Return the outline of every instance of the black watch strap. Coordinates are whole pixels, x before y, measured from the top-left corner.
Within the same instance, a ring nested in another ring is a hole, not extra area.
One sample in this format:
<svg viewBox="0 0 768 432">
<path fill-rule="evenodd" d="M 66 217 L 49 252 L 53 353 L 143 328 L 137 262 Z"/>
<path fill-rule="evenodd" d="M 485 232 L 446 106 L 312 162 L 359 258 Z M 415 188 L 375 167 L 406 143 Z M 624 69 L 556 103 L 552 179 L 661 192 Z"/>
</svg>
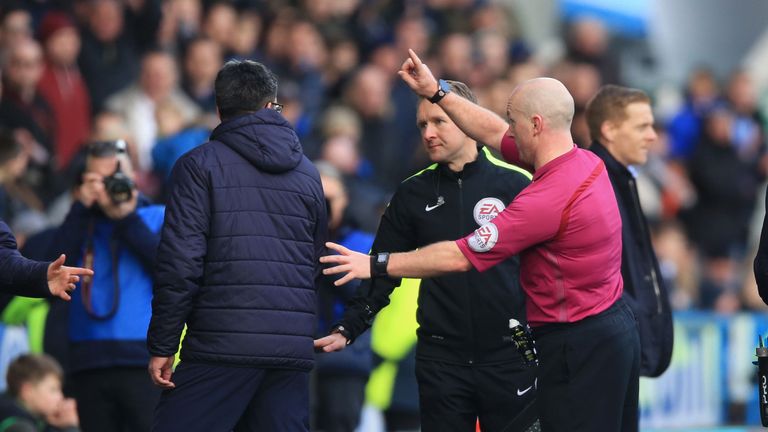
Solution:
<svg viewBox="0 0 768 432">
<path fill-rule="evenodd" d="M 371 277 L 374 278 L 380 277 L 384 277 L 388 276 L 387 269 L 390 254 L 387 252 L 381 252 L 371 256 Z"/>
<path fill-rule="evenodd" d="M 352 340 L 351 333 L 342 325 L 338 325 L 332 329 L 331 334 L 337 333 L 340 334 L 345 337 L 347 341 L 346 342 L 347 345 L 351 344 Z"/>
<path fill-rule="evenodd" d="M 433 104 L 438 102 L 444 98 L 450 91 L 450 87 L 448 83 L 441 79 L 438 82 L 438 88 L 434 95 L 427 100 Z"/>
</svg>

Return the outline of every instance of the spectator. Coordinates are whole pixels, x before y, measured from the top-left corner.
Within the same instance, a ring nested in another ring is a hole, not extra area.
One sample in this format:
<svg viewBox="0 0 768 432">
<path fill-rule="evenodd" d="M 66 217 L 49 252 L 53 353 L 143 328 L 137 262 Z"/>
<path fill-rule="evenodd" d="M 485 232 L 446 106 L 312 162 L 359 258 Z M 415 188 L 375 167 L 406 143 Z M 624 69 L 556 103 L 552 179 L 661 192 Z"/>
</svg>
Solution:
<svg viewBox="0 0 768 432">
<path fill-rule="evenodd" d="M 134 138 L 133 142 L 138 164 L 136 168 L 144 174 L 152 169 L 151 152 L 157 138 L 157 122 L 155 112 L 157 106 L 167 100 L 182 110 L 184 122 L 189 124 L 199 116 L 199 110 L 196 106 L 181 90 L 178 83 L 178 73 L 174 59 L 169 53 L 161 51 L 151 51 L 144 56 L 141 63 L 141 71 L 140 80 L 109 99 L 106 104 L 109 110 L 122 116 Z"/>
<path fill-rule="evenodd" d="M 152 267 L 156 259 L 159 231 L 163 221 L 164 207 L 151 204 L 133 185 L 133 169 L 123 141 L 101 141 L 88 144 L 84 174 L 69 212 L 56 234 L 55 245 L 66 250 L 71 260 L 95 271 L 95 277 L 84 279 L 69 312 L 69 355 L 71 391 L 78 403 L 78 411 L 83 429 L 97 431 L 121 430 L 148 431 L 151 425 L 151 415 L 160 394 L 145 374 L 149 357 L 145 347 L 147 330 L 150 318 L 153 277 Z"/>
<path fill-rule="evenodd" d="M 109 97 L 131 84 L 139 74 L 140 60 L 145 52 L 155 44 L 160 18 L 160 2 L 156 0 L 148 0 L 141 2 L 129 2 L 125 7 L 120 0 L 95 0 L 88 3 L 86 28 L 83 32 L 83 42 L 79 60 L 80 68 L 89 90 L 93 112 L 99 112 L 104 108 L 104 104 Z M 142 5 L 138 10 L 127 5 Z"/>
<path fill-rule="evenodd" d="M 38 86 L 39 92 L 51 107 L 55 121 L 53 139 L 53 153 L 56 169 L 60 171 L 67 167 L 73 157 L 86 141 L 90 130 L 90 99 L 86 85 L 81 76 L 77 63 L 77 59 L 81 44 L 80 36 L 70 16 L 62 12 L 50 12 L 43 18 L 38 33 L 45 52 L 46 59 L 44 72 Z"/>
<path fill-rule="evenodd" d="M 5 59 L 5 73 L 3 84 L 4 90 L 0 104 L 0 123 L 11 129 L 20 129 L 18 133 L 25 151 L 30 157 L 30 167 L 26 176 L 35 193 L 45 201 L 53 196 L 60 190 L 53 180 L 51 170 L 51 161 L 55 128 L 55 118 L 52 110 L 37 88 L 43 73 L 43 54 L 40 45 L 32 39 L 23 39 L 10 48 Z"/>
<path fill-rule="evenodd" d="M 75 400 L 64 397 L 62 392 L 63 372 L 60 365 L 52 358 L 43 354 L 25 354 L 12 361 L 7 372 L 8 394 L 0 397 L 0 423 L 6 432 L 80 432 Z"/>
<path fill-rule="evenodd" d="M 0 11 L 0 62 L 6 55 L 10 48 L 19 44 L 22 40 L 31 38 L 33 36 L 32 25 L 32 17 L 28 10 L 23 7 L 21 3 L 10 2 L 4 2 Z"/>
<path fill-rule="evenodd" d="M 222 48 L 214 40 L 203 38 L 197 38 L 190 41 L 186 49 L 183 64 L 183 74 L 182 87 L 186 93 L 205 114 L 215 114 L 215 106 L 214 83 L 216 75 L 223 62 Z"/>
<path fill-rule="evenodd" d="M 152 157 L 154 169 L 163 179 L 168 179 L 175 163 L 183 154 L 207 141 L 210 131 L 206 128 L 187 123 L 184 118 L 183 109 L 171 101 L 165 101 L 157 107 L 156 113 L 158 128 L 158 139 L 152 150 Z"/>
</svg>

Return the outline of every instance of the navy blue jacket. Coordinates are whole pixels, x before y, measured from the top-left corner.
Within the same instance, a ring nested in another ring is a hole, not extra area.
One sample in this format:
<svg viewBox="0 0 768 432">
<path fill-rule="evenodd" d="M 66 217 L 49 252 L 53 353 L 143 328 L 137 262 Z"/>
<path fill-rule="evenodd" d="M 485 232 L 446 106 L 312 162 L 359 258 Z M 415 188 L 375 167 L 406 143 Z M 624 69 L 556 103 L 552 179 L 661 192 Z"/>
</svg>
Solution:
<svg viewBox="0 0 768 432">
<path fill-rule="evenodd" d="M 148 349 L 153 356 L 171 356 L 176 352 L 183 326 L 188 325 L 180 356 L 183 361 L 307 370 L 313 366 L 313 338 L 316 321 L 316 280 L 320 274 L 319 256 L 323 255 L 327 228 L 327 218 L 323 191 L 317 169 L 303 154 L 298 138 L 285 119 L 273 110 L 264 109 L 223 122 L 213 131 L 210 142 L 194 149 L 179 159 L 173 170 L 170 196 L 158 254 L 152 316 L 148 336 Z"/>
<path fill-rule="evenodd" d="M 0 220 L 0 290 L 9 294 L 32 297 L 50 297 L 50 292 L 47 282 L 47 270 L 50 263 L 34 261 L 25 258 L 18 252 L 15 238 L 6 223 Z"/>
<path fill-rule="evenodd" d="M 640 205 L 635 179 L 631 172 L 613 157 L 604 146 L 594 141 L 589 149 L 604 161 L 615 193 L 622 220 L 622 265 L 621 269 L 624 286 L 623 297 L 631 307 L 637 321 L 641 344 L 641 357 L 640 372 L 642 376 L 656 377 L 662 374 L 670 365 L 673 343 L 673 323 L 670 302 L 666 288 L 662 280 L 658 262 L 652 246 L 648 225 Z"/>
</svg>

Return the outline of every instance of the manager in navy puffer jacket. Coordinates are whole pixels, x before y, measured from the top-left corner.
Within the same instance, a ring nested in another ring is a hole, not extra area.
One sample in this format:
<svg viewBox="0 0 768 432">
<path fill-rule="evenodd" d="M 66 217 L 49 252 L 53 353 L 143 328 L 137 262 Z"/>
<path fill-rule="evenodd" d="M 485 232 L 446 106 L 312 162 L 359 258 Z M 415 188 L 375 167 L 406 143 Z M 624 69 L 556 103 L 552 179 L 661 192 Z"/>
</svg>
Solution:
<svg viewBox="0 0 768 432">
<path fill-rule="evenodd" d="M 192 150 L 177 161 L 171 177 L 171 190 L 158 255 L 152 317 L 148 334 L 148 347 L 152 358 L 148 369 L 155 383 L 166 389 L 155 412 L 154 431 L 308 431 L 308 374 L 313 365 L 313 337 L 316 318 L 316 279 L 320 273 L 318 258 L 322 255 L 328 222 L 319 174 L 303 153 L 298 138 L 273 101 L 277 90 L 277 77 L 260 63 L 246 60 L 227 62 L 217 76 L 215 86 L 217 106 L 222 123 L 212 132 L 210 142 Z M 181 362 L 172 374 L 171 368 L 184 324 L 188 325 L 181 352 Z"/>
</svg>

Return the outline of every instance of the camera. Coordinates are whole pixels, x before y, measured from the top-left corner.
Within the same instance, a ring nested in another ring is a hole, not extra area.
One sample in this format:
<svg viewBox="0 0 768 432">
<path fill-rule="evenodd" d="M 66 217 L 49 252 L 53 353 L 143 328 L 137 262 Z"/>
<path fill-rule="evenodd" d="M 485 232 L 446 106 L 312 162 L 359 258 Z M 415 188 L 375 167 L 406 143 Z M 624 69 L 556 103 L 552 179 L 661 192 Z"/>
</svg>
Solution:
<svg viewBox="0 0 768 432">
<path fill-rule="evenodd" d="M 106 192 L 114 204 L 118 204 L 129 201 L 132 197 L 133 191 L 135 184 L 121 169 L 119 160 L 115 172 L 103 180 Z"/>
</svg>

